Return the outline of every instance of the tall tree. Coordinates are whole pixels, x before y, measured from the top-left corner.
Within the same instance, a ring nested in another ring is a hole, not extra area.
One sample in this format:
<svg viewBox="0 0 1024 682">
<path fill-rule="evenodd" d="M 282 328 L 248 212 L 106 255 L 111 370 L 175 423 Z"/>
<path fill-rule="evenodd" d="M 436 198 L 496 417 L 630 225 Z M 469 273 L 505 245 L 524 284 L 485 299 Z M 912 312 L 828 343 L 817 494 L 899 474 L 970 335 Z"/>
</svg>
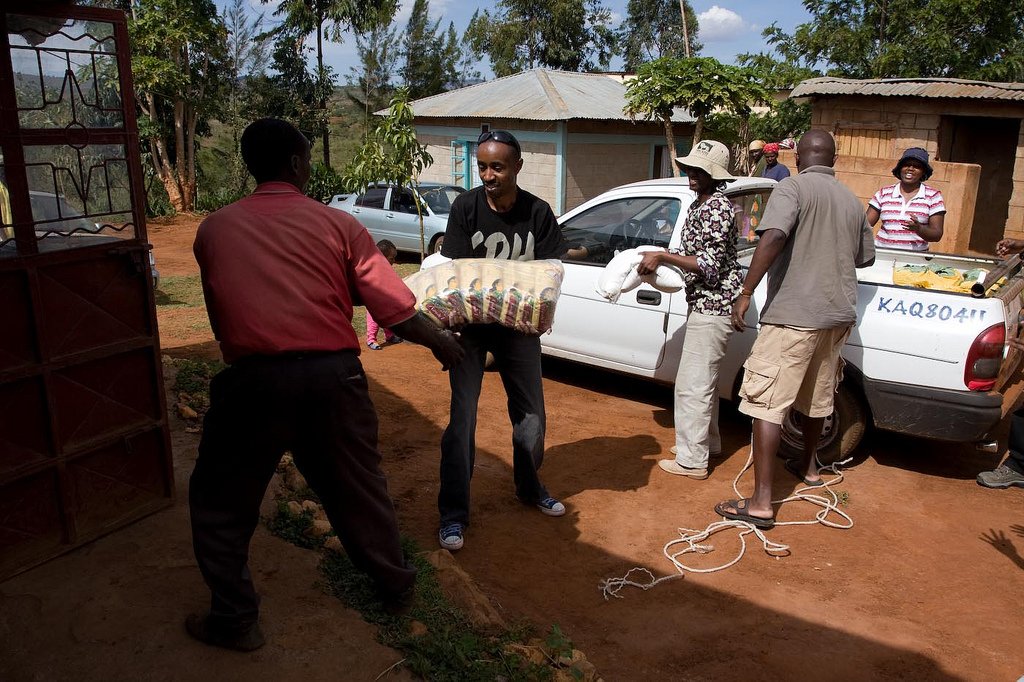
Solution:
<svg viewBox="0 0 1024 682">
<path fill-rule="evenodd" d="M 140 128 L 156 173 L 165 187 L 172 207 L 178 211 L 194 210 L 196 193 L 196 157 L 198 138 L 207 119 L 220 112 L 225 78 L 226 42 L 227 32 L 212 0 L 136 0 L 132 3 L 129 27 L 133 51 L 132 65 L 137 102 L 141 113 Z"/>
<path fill-rule="evenodd" d="M 251 79 L 263 75 L 270 62 L 269 38 L 263 33 L 264 14 L 260 13 L 254 17 L 250 17 L 245 0 L 232 0 L 224 9 L 222 17 L 227 33 L 226 49 L 227 95 L 222 120 L 230 128 L 232 139 L 232 164 L 231 175 L 236 191 L 241 191 L 249 177 L 241 162 L 239 143 L 243 119 L 252 117 L 242 115 L 246 97 L 246 89 Z"/>
<path fill-rule="evenodd" d="M 376 25 L 389 25 L 398 6 L 398 0 L 281 0 L 274 12 L 274 16 L 284 17 L 279 30 L 296 33 L 303 36 L 315 35 L 317 68 L 316 73 L 317 88 L 320 92 L 319 106 L 322 122 L 321 127 L 318 131 L 322 138 L 323 154 L 323 163 L 330 168 L 330 146 L 327 111 L 327 102 L 333 90 L 333 72 L 324 65 L 323 46 L 325 38 L 340 42 L 343 31 L 366 32 Z M 261 0 L 267 3 L 273 0 Z"/>
<path fill-rule="evenodd" d="M 434 161 L 427 150 L 417 139 L 413 122 L 414 116 L 407 91 L 400 87 L 392 98 L 388 112 L 373 130 L 343 173 L 342 184 L 348 191 L 361 191 L 371 183 L 382 181 L 415 188 L 418 199 L 419 174 Z M 417 200 L 417 211 L 420 223 L 421 261 L 425 256 L 426 249 L 422 207 Z"/>
<path fill-rule="evenodd" d="M 363 109 L 367 132 L 369 128 L 370 114 L 388 105 L 395 88 L 392 78 L 397 71 L 397 67 L 400 60 L 400 41 L 397 35 L 397 29 L 379 25 L 364 34 L 355 33 L 356 46 L 360 62 L 359 67 L 351 67 L 348 79 L 349 83 L 358 87 L 358 94 L 349 90 L 348 95 L 349 99 Z"/>
<path fill-rule="evenodd" d="M 310 51 L 301 32 L 293 30 L 276 30 L 272 53 L 272 74 L 253 74 L 246 81 L 244 108 L 250 116 L 271 116 L 286 119 L 292 123 L 309 138 L 313 139 L 321 131 L 323 120 L 317 78 L 308 69 L 307 58 Z"/>
<path fill-rule="evenodd" d="M 627 104 L 625 111 L 629 116 L 662 121 L 665 127 L 667 143 L 671 154 L 676 150 L 671 119 L 675 107 L 686 107 L 697 118 L 693 141 L 694 145 L 701 139 L 705 121 L 712 112 L 721 111 L 747 117 L 754 104 L 771 101 L 771 93 L 755 79 L 755 74 L 746 69 L 723 64 L 712 58 L 705 57 L 683 58 L 663 57 L 642 65 L 627 86 Z M 673 170 L 678 175 L 678 167 Z"/>
<path fill-rule="evenodd" d="M 466 86 L 481 81 L 482 77 L 479 67 L 480 62 L 478 57 L 477 44 L 473 28 L 474 22 L 478 22 L 479 9 L 473 15 L 465 31 L 459 40 L 458 53 L 454 79 L 451 85 L 453 89 Z M 449 30 L 450 34 L 454 32 L 454 26 L 450 25 Z"/>
<path fill-rule="evenodd" d="M 494 74 L 498 77 L 541 66 L 570 71 L 590 71 L 607 67 L 616 45 L 615 32 L 609 27 L 610 13 L 598 0 L 500 0 L 493 16 L 486 10 L 481 14 L 475 14 L 467 30 L 474 52 L 488 54 Z"/>
<path fill-rule="evenodd" d="M 1024 3 L 998 0 L 802 0 L 813 20 L 798 26 L 792 34 L 787 34 L 774 23 L 763 34 L 787 60 L 809 66 L 826 62 L 830 74 L 849 78 L 930 77 L 951 77 L 1008 81 L 1024 81 Z"/>
<path fill-rule="evenodd" d="M 703 47 L 698 38 L 699 25 L 697 17 L 689 1 L 682 0 L 687 21 L 686 32 L 689 43 L 689 56 L 684 41 L 684 29 L 680 7 L 680 0 L 628 0 L 627 16 L 617 33 L 626 71 L 636 71 L 641 64 L 662 57 L 677 57 L 696 56 Z"/>
<path fill-rule="evenodd" d="M 443 91 L 446 78 L 441 69 L 440 58 L 443 44 L 439 44 L 438 29 L 440 25 L 440 18 L 431 25 L 429 16 L 430 8 L 429 0 L 415 0 L 401 45 L 402 66 L 401 71 L 401 78 L 406 85 L 411 100 Z"/>
</svg>

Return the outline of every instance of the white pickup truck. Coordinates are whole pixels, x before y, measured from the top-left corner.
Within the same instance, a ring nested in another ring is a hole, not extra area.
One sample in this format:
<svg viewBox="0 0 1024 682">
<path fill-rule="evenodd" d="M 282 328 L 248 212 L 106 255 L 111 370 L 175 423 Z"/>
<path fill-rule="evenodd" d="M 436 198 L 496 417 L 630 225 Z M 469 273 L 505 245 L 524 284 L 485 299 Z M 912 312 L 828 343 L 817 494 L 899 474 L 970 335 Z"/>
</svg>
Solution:
<svg viewBox="0 0 1024 682">
<path fill-rule="evenodd" d="M 962 442 L 982 442 L 1004 415 L 1001 390 L 1020 362 L 1020 354 L 1008 346 L 1006 339 L 1021 333 L 1020 315 L 1024 276 L 1014 274 L 994 294 L 984 297 L 893 284 L 894 264 L 939 264 L 964 269 L 997 267 L 996 259 L 878 249 L 874 266 L 859 270 L 858 321 L 842 353 L 848 363 L 832 417 L 826 423 L 819 447 L 820 458 L 830 461 L 853 452 L 869 426 L 921 437 Z M 588 247 L 586 258 L 565 261 L 565 276 L 551 334 L 541 337 L 544 354 L 667 383 L 674 382 L 687 315 L 685 293 L 665 294 L 645 284 L 623 295 L 613 304 L 595 292 L 596 277 L 616 250 L 647 244 L 666 246 L 677 243 L 686 209 L 694 197 L 684 178 L 647 181 L 615 188 L 566 213 L 559 221 L 571 245 Z M 726 189 L 738 213 L 741 265 L 748 266 L 755 244 L 745 239 L 757 222 L 775 183 L 767 179 L 740 179 Z M 733 334 L 722 365 L 719 392 L 722 398 L 736 400 L 744 362 L 755 339 L 757 316 L 766 296 L 766 279 L 754 294 L 745 332 Z M 782 433 L 787 448 L 803 448 L 798 415 L 787 419 Z"/>
</svg>

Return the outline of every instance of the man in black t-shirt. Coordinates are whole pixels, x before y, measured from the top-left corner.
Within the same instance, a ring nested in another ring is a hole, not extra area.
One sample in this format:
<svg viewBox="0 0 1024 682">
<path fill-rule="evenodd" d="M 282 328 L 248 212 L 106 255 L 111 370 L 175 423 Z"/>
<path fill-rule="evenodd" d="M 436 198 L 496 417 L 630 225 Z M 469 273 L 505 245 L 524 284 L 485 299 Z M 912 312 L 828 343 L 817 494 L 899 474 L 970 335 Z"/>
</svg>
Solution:
<svg viewBox="0 0 1024 682">
<path fill-rule="evenodd" d="M 441 481 L 438 503 L 440 515 L 439 545 L 452 551 L 462 548 L 464 532 L 469 523 L 470 482 L 475 458 L 475 436 L 477 409 L 487 352 L 492 353 L 508 397 L 508 410 L 512 426 L 514 480 L 517 498 L 550 516 L 564 515 L 565 505 L 549 495 L 538 476 L 544 453 L 545 415 L 541 375 L 540 339 L 497 324 L 478 324 L 465 326 L 459 336 L 466 358 L 449 371 L 451 390 L 450 422 L 441 440 Z M 559 258 L 567 251 L 563 237 L 549 204 L 517 186 L 516 179 L 523 164 L 519 142 L 507 131 L 487 131 L 478 138 L 477 163 L 482 186 L 459 195 L 452 204 L 441 253 L 448 258 L 490 258 L 504 260 L 526 260 Z"/>
</svg>

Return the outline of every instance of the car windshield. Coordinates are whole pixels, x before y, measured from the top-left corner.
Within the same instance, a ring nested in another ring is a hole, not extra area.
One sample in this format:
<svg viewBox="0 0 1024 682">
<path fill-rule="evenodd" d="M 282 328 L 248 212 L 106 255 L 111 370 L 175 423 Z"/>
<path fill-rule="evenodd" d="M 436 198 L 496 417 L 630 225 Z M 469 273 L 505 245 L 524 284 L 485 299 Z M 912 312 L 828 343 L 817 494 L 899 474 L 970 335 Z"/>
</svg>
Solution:
<svg viewBox="0 0 1024 682">
<path fill-rule="evenodd" d="M 464 188 L 453 186 L 442 186 L 424 189 L 420 187 L 422 200 L 428 205 L 432 213 L 441 215 L 450 213 L 452 203 L 457 196 L 466 191 Z"/>
</svg>

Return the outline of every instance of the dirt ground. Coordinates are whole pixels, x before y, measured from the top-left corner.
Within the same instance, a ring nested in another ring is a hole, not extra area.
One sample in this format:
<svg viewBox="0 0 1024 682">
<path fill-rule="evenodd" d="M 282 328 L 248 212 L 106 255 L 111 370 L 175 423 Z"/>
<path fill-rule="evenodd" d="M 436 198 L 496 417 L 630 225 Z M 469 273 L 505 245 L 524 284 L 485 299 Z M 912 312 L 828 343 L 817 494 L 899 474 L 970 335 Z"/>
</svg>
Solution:
<svg viewBox="0 0 1024 682">
<path fill-rule="evenodd" d="M 979 453 L 969 446 L 937 443 L 880 433 L 870 435 L 840 486 L 855 525 L 850 531 L 814 526 L 775 528 L 768 537 L 791 546 L 790 556 L 772 559 L 753 543 L 742 560 L 729 569 L 666 582 L 648 591 L 626 588 L 619 599 L 604 599 L 599 584 L 641 566 L 660 576 L 676 573 L 661 551 L 684 528 L 702 529 L 717 519 L 712 505 L 733 495 L 730 485 L 748 458 L 749 423 L 729 407 L 722 411 L 725 458 L 704 482 L 664 475 L 656 466 L 673 441 L 670 389 L 545 359 L 545 391 L 548 414 L 547 453 L 542 475 L 549 490 L 567 504 L 568 515 L 553 520 L 517 503 L 512 492 L 510 435 L 504 395 L 497 374 L 487 374 L 480 406 L 471 526 L 457 558 L 509 619 L 526 618 L 544 627 L 556 622 L 608 680 L 761 678 L 1014 680 L 1023 674 L 1021 596 L 1024 592 L 1024 490 L 991 491 L 975 485 L 975 473 L 994 466 L 1002 456 Z M 435 547 L 438 444 L 447 419 L 448 382 L 425 349 L 405 344 L 362 354 L 381 424 L 381 450 L 403 530 L 425 548 Z M 362 643 L 368 626 L 315 589 L 311 560 L 261 531 L 252 554 L 272 647 L 249 658 L 229 655 L 239 668 L 267 663 L 256 677 L 313 678 L 350 653 L 324 654 L 348 633 Z M 158 567 L 162 586 L 132 610 L 133 627 L 162 633 L 181 626 L 161 621 L 203 600 L 202 584 L 184 546 L 175 553 L 179 565 L 164 566 L 159 557 L 132 555 L 133 536 L 148 520 L 0 586 L 0 612 L 11 606 L 59 624 L 60 601 L 30 596 L 50 580 L 70 599 L 97 582 L 143 579 L 138 571 Z M 77 646 L 80 670 L 112 670 L 110 661 L 129 657 L 166 664 L 186 641 L 179 633 L 147 646 L 135 635 L 127 647 L 113 635 L 116 623 L 89 623 L 94 647 Z M 162 276 L 195 273 L 190 250 L 195 221 L 149 226 Z M 208 333 L 192 322 L 161 320 L 162 345 L 168 355 L 217 355 Z M 18 639 L 25 679 L 64 677 L 75 667 L 46 668 L 53 636 Z M 688 560 L 699 567 L 724 563 L 740 549 L 735 530 L 709 540 L 715 551 Z M 356 668 L 352 679 L 372 679 L 399 656 L 384 649 Z M 157 514 L 172 543 L 187 543 L 184 510 Z M 194 457 L 194 435 L 175 433 L 176 469 L 187 472 Z M 778 513 L 779 521 L 813 518 L 810 505 L 789 502 Z M 190 678 L 202 666 L 178 664 L 174 674 L 157 667 L 153 678 Z M 796 482 L 779 466 L 775 480 L 777 497 L 791 493 Z M 225 660 L 216 652 L 190 646 L 186 654 L 205 662 Z M 110 561 L 88 561 L 97 552 L 109 553 Z M 749 473 L 739 484 L 745 493 L 753 486 Z M 0 642 L 12 632 L 4 626 L 0 616 Z M 179 476 L 179 498 L 186 496 L 184 477 Z"/>
</svg>

